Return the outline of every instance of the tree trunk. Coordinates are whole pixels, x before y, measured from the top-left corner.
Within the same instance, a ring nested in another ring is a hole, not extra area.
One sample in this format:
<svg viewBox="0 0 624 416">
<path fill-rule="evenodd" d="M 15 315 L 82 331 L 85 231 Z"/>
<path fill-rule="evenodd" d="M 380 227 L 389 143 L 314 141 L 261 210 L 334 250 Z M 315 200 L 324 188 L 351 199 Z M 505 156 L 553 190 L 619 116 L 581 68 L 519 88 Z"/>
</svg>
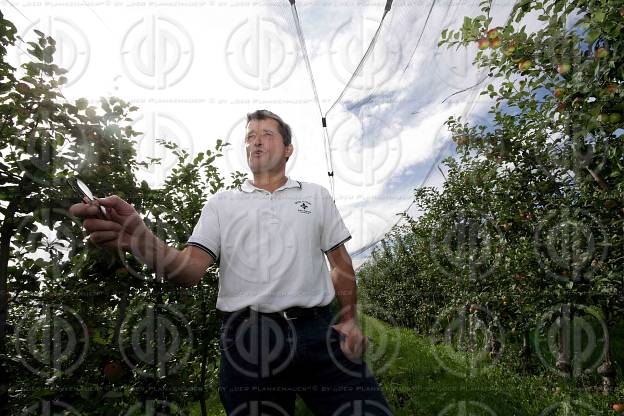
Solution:
<svg viewBox="0 0 624 416">
<path fill-rule="evenodd" d="M 6 356 L 8 307 L 7 297 L 8 291 L 8 267 L 11 237 L 15 231 L 15 224 L 14 217 L 17 210 L 17 206 L 13 201 L 7 206 L 5 217 L 0 228 L 0 361 L 0 414 L 8 414 L 8 395 L 9 383 L 7 371 L 7 362 L 4 357 Z"/>
<path fill-rule="evenodd" d="M 603 311 L 605 322 L 605 332 L 604 336 L 605 342 L 605 356 L 602 365 L 598 367 L 597 372 L 602 378 L 603 394 L 607 395 L 613 392 L 615 388 L 615 381 L 616 371 L 611 360 L 611 350 L 609 328 L 610 311 L 607 305 L 603 305 L 602 309 Z"/>
<path fill-rule="evenodd" d="M 559 348 L 556 366 L 564 375 L 569 376 L 571 368 L 570 357 L 570 332 L 573 316 L 570 309 L 570 305 L 566 304 L 562 304 L 560 309 L 559 328 Z"/>
</svg>

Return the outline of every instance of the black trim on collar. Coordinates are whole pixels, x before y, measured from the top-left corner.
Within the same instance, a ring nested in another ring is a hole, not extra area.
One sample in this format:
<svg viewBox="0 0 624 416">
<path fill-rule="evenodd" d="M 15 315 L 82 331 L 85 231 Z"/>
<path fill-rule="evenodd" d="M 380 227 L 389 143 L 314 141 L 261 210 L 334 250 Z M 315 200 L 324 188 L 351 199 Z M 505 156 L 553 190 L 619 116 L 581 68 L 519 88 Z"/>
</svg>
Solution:
<svg viewBox="0 0 624 416">
<path fill-rule="evenodd" d="M 299 188 L 302 189 L 302 185 L 300 181 L 295 181 L 299 184 Z"/>
</svg>

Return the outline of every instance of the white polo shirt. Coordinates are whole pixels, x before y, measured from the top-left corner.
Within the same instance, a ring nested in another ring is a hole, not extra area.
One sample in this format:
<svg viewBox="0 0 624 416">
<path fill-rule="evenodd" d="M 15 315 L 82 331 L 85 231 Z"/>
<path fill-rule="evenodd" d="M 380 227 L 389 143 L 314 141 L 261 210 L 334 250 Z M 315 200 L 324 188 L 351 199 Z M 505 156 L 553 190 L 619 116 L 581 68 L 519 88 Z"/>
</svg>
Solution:
<svg viewBox="0 0 624 416">
<path fill-rule="evenodd" d="M 352 238 L 329 192 L 318 184 L 296 181 L 288 178 L 287 182 L 272 193 L 254 186 L 247 179 L 242 185 L 240 190 L 228 190 L 219 192 L 211 196 L 204 206 L 200 217 L 187 244 L 199 247 L 219 261 L 219 289 L 216 306 L 219 310 L 231 312 L 248 306 L 260 312 L 273 312 L 296 306 L 309 307 L 327 305 L 334 299 L 335 292 L 324 255 Z"/>
</svg>

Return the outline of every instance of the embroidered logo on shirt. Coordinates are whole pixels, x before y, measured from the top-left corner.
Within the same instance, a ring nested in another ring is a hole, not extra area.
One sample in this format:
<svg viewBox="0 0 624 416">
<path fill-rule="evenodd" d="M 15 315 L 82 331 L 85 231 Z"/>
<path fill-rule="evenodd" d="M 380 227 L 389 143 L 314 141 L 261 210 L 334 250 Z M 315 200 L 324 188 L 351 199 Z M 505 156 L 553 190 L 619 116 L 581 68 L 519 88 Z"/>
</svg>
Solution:
<svg viewBox="0 0 624 416">
<path fill-rule="evenodd" d="M 312 211 L 308 210 L 311 206 L 311 203 L 308 201 L 296 201 L 295 204 L 296 205 L 298 206 L 298 212 L 306 214 L 310 214 L 311 212 Z"/>
</svg>

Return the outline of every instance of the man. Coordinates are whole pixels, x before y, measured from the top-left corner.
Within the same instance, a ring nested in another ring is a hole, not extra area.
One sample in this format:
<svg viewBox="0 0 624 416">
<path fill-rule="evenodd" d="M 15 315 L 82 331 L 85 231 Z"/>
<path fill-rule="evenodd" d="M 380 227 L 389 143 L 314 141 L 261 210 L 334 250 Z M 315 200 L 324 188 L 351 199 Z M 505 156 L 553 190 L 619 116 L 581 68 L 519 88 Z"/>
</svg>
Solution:
<svg viewBox="0 0 624 416">
<path fill-rule="evenodd" d="M 69 212 L 85 219 L 83 224 L 89 233 L 91 241 L 104 247 L 132 251 L 138 259 L 161 274 L 187 288 L 197 284 L 209 266 L 219 261 L 219 290 L 216 307 L 222 314 L 220 346 L 220 397 L 228 415 L 267 414 L 294 414 L 295 394 L 299 395 L 316 415 L 392 415 L 387 402 L 361 356 L 369 343 L 357 323 L 355 273 L 344 243 L 351 238 L 328 191 L 319 185 L 292 180 L 285 175 L 286 162 L 293 153 L 290 127 L 277 115 L 265 109 L 248 114 L 245 142 L 247 162 L 253 174 L 253 180 L 247 180 L 240 189 L 219 192 L 208 200 L 185 248 L 181 251 L 167 246 L 150 231 L 131 205 L 115 196 L 100 199 L 94 205 L 74 204 Z M 339 322 L 334 324 L 328 305 L 337 296 L 340 305 Z M 98 203 L 108 208 L 110 220 L 97 219 Z M 327 269 L 324 255 L 328 258 L 332 272 Z"/>
</svg>

